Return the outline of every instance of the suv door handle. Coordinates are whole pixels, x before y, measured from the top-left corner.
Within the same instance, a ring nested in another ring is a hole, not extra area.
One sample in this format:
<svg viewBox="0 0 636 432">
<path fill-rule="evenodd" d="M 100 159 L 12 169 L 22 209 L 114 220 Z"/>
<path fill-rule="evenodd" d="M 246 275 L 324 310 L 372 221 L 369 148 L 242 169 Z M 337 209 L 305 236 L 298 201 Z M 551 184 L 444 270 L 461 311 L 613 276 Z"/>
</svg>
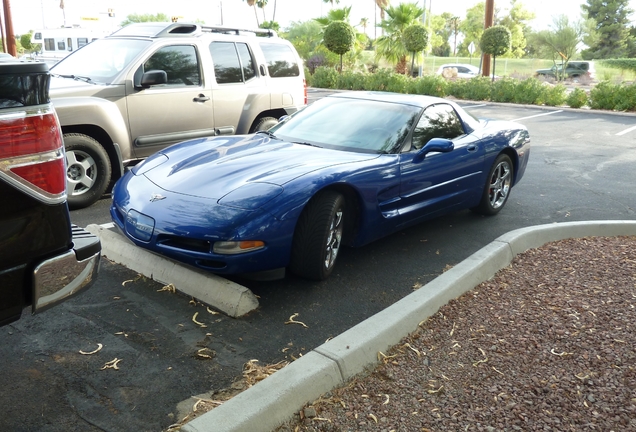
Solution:
<svg viewBox="0 0 636 432">
<path fill-rule="evenodd" d="M 194 98 L 193 101 L 196 102 L 204 102 L 210 100 L 210 97 L 208 97 L 203 94 L 199 94 L 199 96 Z"/>
</svg>

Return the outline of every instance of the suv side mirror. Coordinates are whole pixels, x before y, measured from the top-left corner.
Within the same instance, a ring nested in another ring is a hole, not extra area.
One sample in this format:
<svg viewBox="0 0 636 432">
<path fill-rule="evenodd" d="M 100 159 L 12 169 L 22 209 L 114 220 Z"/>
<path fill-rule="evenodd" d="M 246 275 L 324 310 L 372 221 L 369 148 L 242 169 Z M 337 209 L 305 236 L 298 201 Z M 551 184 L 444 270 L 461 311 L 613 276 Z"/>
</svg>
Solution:
<svg viewBox="0 0 636 432">
<path fill-rule="evenodd" d="M 162 70 L 152 70 L 145 72 L 142 76 L 140 83 L 140 87 L 145 88 L 155 85 L 166 84 L 168 80 L 167 79 L 167 73 Z"/>
</svg>

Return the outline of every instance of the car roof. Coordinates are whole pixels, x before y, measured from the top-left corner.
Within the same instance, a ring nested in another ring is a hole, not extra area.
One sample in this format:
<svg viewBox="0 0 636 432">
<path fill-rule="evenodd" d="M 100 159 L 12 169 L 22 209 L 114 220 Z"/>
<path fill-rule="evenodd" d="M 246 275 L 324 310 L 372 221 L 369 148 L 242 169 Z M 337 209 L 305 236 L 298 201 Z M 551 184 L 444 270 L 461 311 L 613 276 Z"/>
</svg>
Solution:
<svg viewBox="0 0 636 432">
<path fill-rule="evenodd" d="M 456 63 L 452 63 L 448 64 L 444 64 L 439 67 L 441 68 L 452 67 L 456 67 L 460 66 L 461 67 L 465 67 L 474 69 L 478 69 L 478 67 L 470 64 Z"/>
<path fill-rule="evenodd" d="M 348 92 L 335 93 L 327 97 L 340 98 L 345 98 L 376 101 L 396 103 L 410 105 L 424 108 L 433 104 L 442 102 L 454 105 L 453 102 L 442 98 L 431 96 L 412 94 L 407 94 L 387 92 L 377 91 L 354 91 Z"/>
</svg>

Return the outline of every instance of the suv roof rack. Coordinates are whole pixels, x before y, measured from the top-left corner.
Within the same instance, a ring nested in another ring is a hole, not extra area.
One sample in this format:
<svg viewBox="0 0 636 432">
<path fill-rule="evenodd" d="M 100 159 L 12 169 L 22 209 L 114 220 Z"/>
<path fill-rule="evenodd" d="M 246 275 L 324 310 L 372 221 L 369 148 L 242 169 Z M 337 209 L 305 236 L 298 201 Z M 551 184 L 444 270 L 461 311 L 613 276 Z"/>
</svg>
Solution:
<svg viewBox="0 0 636 432">
<path fill-rule="evenodd" d="M 245 29 L 223 26 L 208 26 L 202 25 L 201 29 L 206 32 L 231 34 L 232 33 L 237 35 L 247 33 L 251 33 L 264 36 L 271 37 L 277 37 L 276 31 L 269 29 Z"/>
<path fill-rule="evenodd" d="M 173 23 L 146 22 L 144 23 L 133 23 L 111 34 L 111 36 L 124 37 L 137 36 L 154 38 L 184 36 L 193 36 L 200 35 L 204 32 L 243 35 L 247 34 L 254 35 L 253 34 L 270 37 L 277 37 L 277 33 L 273 30 L 265 29 L 245 29 L 222 26 L 204 26 L 194 23 L 181 23 L 177 22 Z"/>
</svg>

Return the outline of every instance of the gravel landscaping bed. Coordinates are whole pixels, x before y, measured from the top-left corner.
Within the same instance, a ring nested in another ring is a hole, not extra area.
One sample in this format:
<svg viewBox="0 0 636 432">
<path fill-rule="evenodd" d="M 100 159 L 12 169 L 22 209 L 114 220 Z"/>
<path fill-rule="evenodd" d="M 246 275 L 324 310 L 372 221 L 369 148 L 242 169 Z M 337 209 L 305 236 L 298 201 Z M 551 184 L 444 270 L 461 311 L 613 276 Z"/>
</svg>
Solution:
<svg viewBox="0 0 636 432">
<path fill-rule="evenodd" d="M 387 352 L 378 354 L 381 363 L 374 369 L 302 409 L 292 421 L 281 427 L 277 431 L 588 431 L 636 431 L 636 263 L 636 237 L 595 237 L 554 242 L 518 255 L 510 266 L 498 272 L 496 276 L 441 308 L 437 314 L 420 324 L 419 329 Z"/>
</svg>

